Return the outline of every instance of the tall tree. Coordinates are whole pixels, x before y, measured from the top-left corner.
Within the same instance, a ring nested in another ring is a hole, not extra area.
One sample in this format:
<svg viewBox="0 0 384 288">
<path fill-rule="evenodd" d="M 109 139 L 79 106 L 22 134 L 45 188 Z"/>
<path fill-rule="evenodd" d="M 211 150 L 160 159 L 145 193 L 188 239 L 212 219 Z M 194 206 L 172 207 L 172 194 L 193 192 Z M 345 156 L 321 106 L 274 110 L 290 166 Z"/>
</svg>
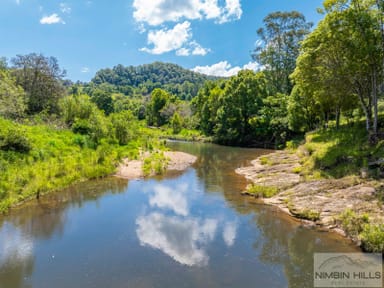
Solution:
<svg viewBox="0 0 384 288">
<path fill-rule="evenodd" d="M 154 125 L 158 127 L 163 125 L 164 123 L 165 125 L 165 119 L 161 112 L 162 112 L 162 110 L 170 100 L 170 96 L 171 97 L 169 93 L 161 89 L 157 88 L 152 92 L 151 96 L 150 101 L 147 108 L 147 119 L 148 125 Z"/>
<path fill-rule="evenodd" d="M 238 75 L 233 77 L 226 83 L 222 97 L 221 96 L 220 106 L 217 110 L 216 123 L 214 130 L 217 141 L 226 144 L 248 144 L 252 142 L 258 134 L 254 123 L 263 104 L 263 99 L 267 97 L 268 93 L 267 88 L 267 83 L 263 73 L 255 73 L 249 70 L 243 70 L 238 73 Z"/>
<path fill-rule="evenodd" d="M 5 61 L 0 59 L 0 116 L 8 118 L 18 118 L 23 116 L 26 108 L 25 99 L 25 94 L 23 90 L 20 86 L 16 85 L 15 80 L 10 74 Z"/>
<path fill-rule="evenodd" d="M 46 57 L 41 54 L 32 53 L 27 55 L 18 55 L 12 59 L 13 67 L 13 73 L 16 79 L 16 83 L 22 87 L 26 93 L 27 97 L 27 103 L 28 107 L 27 112 L 31 114 L 38 113 L 45 110 L 51 113 L 55 113 L 58 112 L 58 100 L 64 96 L 64 89 L 61 82 L 66 73 L 59 66 L 57 59 L 54 57 Z"/>
<path fill-rule="evenodd" d="M 382 12 L 377 5 L 377 1 L 369 0 L 326 0 L 324 6 L 327 15 L 311 35 L 304 41 L 302 55 L 298 58 L 297 67 L 293 77 L 303 93 L 310 93 L 319 100 L 326 112 L 327 107 L 336 107 L 336 116 L 340 115 L 340 109 L 353 108 L 354 102 L 357 96 L 366 117 L 366 127 L 372 140 L 376 139 L 378 128 L 378 107 L 379 85 L 383 80 L 383 64 L 382 33 Z"/>
<path fill-rule="evenodd" d="M 309 32 L 313 24 L 306 21 L 304 15 L 296 11 L 291 12 L 275 12 L 270 14 L 263 19 L 264 27 L 259 29 L 257 33 L 260 39 L 258 47 L 252 52 L 252 58 L 264 66 L 273 89 L 273 94 L 278 93 L 283 93 L 289 95 L 293 87 L 288 76 L 294 71 L 299 51 L 300 43 Z"/>
</svg>

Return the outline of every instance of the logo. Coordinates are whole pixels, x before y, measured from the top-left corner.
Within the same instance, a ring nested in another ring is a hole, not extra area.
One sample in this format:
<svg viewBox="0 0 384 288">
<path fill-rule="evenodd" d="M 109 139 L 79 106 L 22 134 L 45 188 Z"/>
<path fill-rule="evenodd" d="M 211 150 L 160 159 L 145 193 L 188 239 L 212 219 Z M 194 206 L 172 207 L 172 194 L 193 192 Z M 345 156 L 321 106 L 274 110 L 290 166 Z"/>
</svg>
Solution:
<svg viewBox="0 0 384 288">
<path fill-rule="evenodd" d="M 357 253 L 315 253 L 314 258 L 314 287 L 383 287 L 383 277 L 382 254 Z"/>
</svg>

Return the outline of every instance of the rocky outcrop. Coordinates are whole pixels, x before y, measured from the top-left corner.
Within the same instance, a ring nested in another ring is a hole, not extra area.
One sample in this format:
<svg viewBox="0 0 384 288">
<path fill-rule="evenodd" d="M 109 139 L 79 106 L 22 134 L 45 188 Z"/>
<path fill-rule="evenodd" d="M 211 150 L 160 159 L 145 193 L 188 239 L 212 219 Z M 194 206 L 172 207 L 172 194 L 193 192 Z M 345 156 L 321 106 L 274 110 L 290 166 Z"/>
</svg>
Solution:
<svg viewBox="0 0 384 288">
<path fill-rule="evenodd" d="M 340 179 L 325 179 L 313 181 L 306 181 L 298 174 L 301 166 L 300 159 L 296 154 L 285 151 L 278 151 L 271 154 L 264 156 L 252 161 L 252 166 L 237 169 L 236 172 L 244 176 L 255 184 L 277 187 L 279 189 L 279 193 L 271 198 L 263 199 L 264 203 L 277 206 L 294 217 L 312 220 L 314 224 L 326 229 L 340 229 L 338 222 L 336 221 L 341 213 L 347 209 L 351 209 L 358 214 L 368 213 L 373 223 L 384 223 L 384 211 L 383 206 L 378 200 L 376 196 L 376 183 L 372 181 L 371 182 L 355 177 L 348 177 Z"/>
</svg>

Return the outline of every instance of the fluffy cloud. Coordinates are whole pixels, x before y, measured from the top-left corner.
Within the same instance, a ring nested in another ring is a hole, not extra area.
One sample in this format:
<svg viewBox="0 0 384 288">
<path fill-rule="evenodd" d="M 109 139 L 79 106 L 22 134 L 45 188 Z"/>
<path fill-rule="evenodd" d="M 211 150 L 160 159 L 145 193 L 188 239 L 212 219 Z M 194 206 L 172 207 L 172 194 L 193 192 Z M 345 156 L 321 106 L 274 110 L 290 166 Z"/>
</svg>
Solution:
<svg viewBox="0 0 384 288">
<path fill-rule="evenodd" d="M 134 12 L 133 16 L 137 22 L 144 22 L 153 26 L 162 24 L 165 22 L 177 22 L 182 19 L 187 19 L 191 20 L 198 19 L 215 19 L 217 23 L 223 23 L 234 20 L 240 19 L 242 12 L 241 4 L 239 0 L 225 0 L 225 6 L 220 6 L 217 0 L 187 0 L 183 1 L 175 0 L 134 0 L 133 4 Z"/>
<path fill-rule="evenodd" d="M 199 55 L 206 55 L 209 51 L 209 49 L 204 48 L 199 44 L 195 41 L 191 41 L 192 36 L 191 27 L 190 29 L 191 23 L 187 21 L 176 25 L 171 29 L 162 29 L 154 31 L 149 31 L 147 38 L 147 44 L 154 46 L 151 48 L 145 47 L 140 49 L 140 50 L 148 53 L 157 55 L 173 51 L 176 51 L 176 55 L 180 56 Z"/>
<path fill-rule="evenodd" d="M 208 264 L 209 258 L 206 251 L 208 244 L 213 241 L 216 233 L 217 225 L 217 220 L 209 219 L 203 221 L 192 218 L 171 217 L 163 215 L 159 213 L 153 213 L 148 215 L 139 217 L 136 222 L 137 227 L 136 232 L 141 245 L 145 246 L 149 246 L 159 250 L 168 255 L 176 261 L 187 266 L 204 266 Z"/>
<path fill-rule="evenodd" d="M 182 184 L 174 189 L 170 187 L 162 185 L 156 185 L 154 188 L 154 194 L 150 196 L 149 202 L 152 207 L 156 206 L 163 209 L 169 209 L 178 215 L 184 216 L 188 216 L 189 212 L 188 204 L 186 196 L 188 189 L 188 184 Z"/>
<path fill-rule="evenodd" d="M 62 23 L 60 24 L 65 24 L 65 22 L 60 18 L 58 14 L 55 13 L 49 16 L 45 16 L 40 19 L 40 23 L 43 24 L 57 24 Z"/>
<path fill-rule="evenodd" d="M 242 70 L 247 69 L 256 71 L 260 69 L 260 67 L 257 63 L 253 62 L 250 62 L 246 64 L 242 67 L 236 66 L 234 67 L 226 61 L 221 61 L 221 62 L 214 64 L 210 66 L 196 66 L 195 68 L 191 69 L 192 71 L 204 74 L 213 76 L 226 77 L 237 75 L 238 72 Z"/>
<path fill-rule="evenodd" d="M 231 223 L 226 223 L 226 225 L 224 227 L 223 233 L 223 237 L 224 241 L 228 247 L 232 247 L 235 242 L 237 231 L 237 226 L 235 222 L 229 222 Z"/>
</svg>

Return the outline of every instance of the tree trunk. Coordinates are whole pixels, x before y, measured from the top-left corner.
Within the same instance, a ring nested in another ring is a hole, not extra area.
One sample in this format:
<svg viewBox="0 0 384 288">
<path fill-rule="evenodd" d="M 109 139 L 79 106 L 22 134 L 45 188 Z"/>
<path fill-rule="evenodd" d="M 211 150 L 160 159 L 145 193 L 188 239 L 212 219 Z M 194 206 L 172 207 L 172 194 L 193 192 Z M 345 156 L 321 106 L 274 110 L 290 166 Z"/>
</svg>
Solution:
<svg viewBox="0 0 384 288">
<path fill-rule="evenodd" d="M 336 130 L 338 130 L 340 126 L 340 117 L 341 111 L 340 107 L 337 107 L 336 110 Z"/>
</svg>

